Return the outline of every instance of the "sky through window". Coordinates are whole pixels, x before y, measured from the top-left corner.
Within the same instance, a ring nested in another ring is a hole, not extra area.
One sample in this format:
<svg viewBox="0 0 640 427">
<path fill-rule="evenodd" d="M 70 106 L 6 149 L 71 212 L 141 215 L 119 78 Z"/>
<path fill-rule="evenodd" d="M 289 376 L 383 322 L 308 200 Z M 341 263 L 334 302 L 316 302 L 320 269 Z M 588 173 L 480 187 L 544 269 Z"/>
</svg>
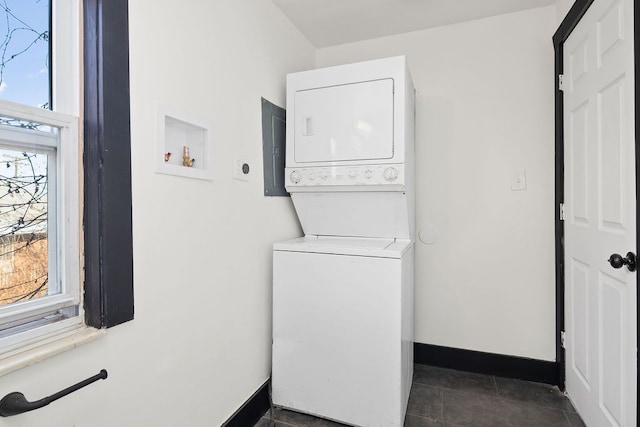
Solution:
<svg viewBox="0 0 640 427">
<path fill-rule="evenodd" d="M 49 106 L 50 66 L 49 41 L 50 32 L 49 28 L 50 0 L 0 0 L 0 98 L 36 107 Z"/>
</svg>

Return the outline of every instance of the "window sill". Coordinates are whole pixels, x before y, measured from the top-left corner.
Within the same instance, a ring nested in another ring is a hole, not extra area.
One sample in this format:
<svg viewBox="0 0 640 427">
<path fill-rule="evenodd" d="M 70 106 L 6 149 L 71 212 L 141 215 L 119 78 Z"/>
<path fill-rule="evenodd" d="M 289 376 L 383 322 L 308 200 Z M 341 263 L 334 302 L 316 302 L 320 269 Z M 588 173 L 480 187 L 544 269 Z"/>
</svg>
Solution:
<svg viewBox="0 0 640 427">
<path fill-rule="evenodd" d="M 47 337 L 47 338 L 36 342 L 0 359 L 0 376 L 31 365 L 35 363 L 77 347 L 84 344 L 106 335 L 106 330 L 102 329 L 97 329 L 85 326 L 81 326 Z"/>
</svg>

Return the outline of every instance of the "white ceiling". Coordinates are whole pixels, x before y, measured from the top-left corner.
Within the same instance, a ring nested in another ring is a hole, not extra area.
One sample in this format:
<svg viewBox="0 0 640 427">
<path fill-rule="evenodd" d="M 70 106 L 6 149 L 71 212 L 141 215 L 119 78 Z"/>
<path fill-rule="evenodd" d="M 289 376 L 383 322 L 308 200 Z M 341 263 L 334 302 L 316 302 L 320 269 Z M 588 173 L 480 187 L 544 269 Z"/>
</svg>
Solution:
<svg viewBox="0 0 640 427">
<path fill-rule="evenodd" d="M 319 48 L 413 31 L 445 25 L 554 4 L 556 0 L 271 0 L 311 42 L 315 47 Z"/>
</svg>

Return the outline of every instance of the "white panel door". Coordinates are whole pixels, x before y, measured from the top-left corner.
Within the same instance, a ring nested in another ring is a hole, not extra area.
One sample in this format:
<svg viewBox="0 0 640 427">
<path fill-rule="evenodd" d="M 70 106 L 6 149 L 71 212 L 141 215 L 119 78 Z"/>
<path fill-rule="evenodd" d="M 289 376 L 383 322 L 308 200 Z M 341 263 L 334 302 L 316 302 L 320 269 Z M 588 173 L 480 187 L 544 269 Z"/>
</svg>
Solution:
<svg viewBox="0 0 640 427">
<path fill-rule="evenodd" d="M 393 128 L 394 107 L 393 109 L 394 82 L 391 78 L 378 80 L 298 91 L 295 95 L 295 127 L 294 156 L 296 162 L 305 163 L 362 160 L 391 159 L 394 153 Z"/>
<path fill-rule="evenodd" d="M 564 44 L 565 220 L 565 265 L 566 385 L 569 396 L 587 425 L 594 427 L 617 426 L 636 427 L 637 338 L 636 275 L 625 266 L 615 269 L 607 261 L 611 254 L 618 253 L 625 257 L 628 252 L 636 253 L 636 217 L 634 125 L 633 0 L 596 0 Z"/>
</svg>

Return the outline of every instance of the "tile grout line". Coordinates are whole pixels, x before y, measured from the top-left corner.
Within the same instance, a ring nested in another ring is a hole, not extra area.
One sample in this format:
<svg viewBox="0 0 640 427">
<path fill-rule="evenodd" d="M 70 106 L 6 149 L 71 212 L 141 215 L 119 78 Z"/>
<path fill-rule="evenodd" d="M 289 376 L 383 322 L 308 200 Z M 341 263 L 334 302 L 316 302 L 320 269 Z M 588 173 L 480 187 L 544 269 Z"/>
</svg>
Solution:
<svg viewBox="0 0 640 427">
<path fill-rule="evenodd" d="M 574 426 L 573 425 L 573 424 L 569 418 L 566 411 L 563 411 L 565 418 L 566 419 L 569 426 L 570 427 Z"/>
<path fill-rule="evenodd" d="M 435 422 L 436 424 L 440 424 L 442 422 L 446 423 L 445 425 L 448 427 L 464 427 L 459 424 L 451 423 L 452 422 L 447 422 L 443 420 L 438 420 L 428 417 L 420 415 L 414 414 L 406 414 L 414 418 L 416 418 L 427 421 L 432 423 Z"/>
<path fill-rule="evenodd" d="M 469 395 L 478 395 L 497 399 L 501 401 L 523 405 L 528 407 L 556 411 L 560 411 L 564 413 L 578 413 L 573 411 L 569 411 L 561 408 L 534 403 L 533 402 L 520 400 L 503 396 L 497 394 L 493 395 L 487 392 L 479 391 L 471 391 L 448 388 L 444 388 L 427 384 L 421 383 L 415 383 L 422 386 L 424 386 L 439 389 L 450 392 Z"/>
<path fill-rule="evenodd" d="M 274 413 L 273 420 L 275 424 L 277 421 L 276 427 L 277 427 L 277 425 L 281 424 L 288 427 L 300 427 L 296 424 L 293 424 L 287 421 L 285 421 L 277 419 L 277 415 L 275 414 Z M 266 419 L 267 421 L 271 421 L 270 413 L 271 411 L 269 408 L 261 418 L 262 419 Z"/>
<path fill-rule="evenodd" d="M 279 420 L 274 418 L 274 422 L 278 424 L 275 426 L 277 427 L 277 425 L 283 425 L 289 427 L 298 427 L 298 425 L 289 423 L 285 421 Z M 268 420 L 269 420 L 269 418 L 263 417 L 264 418 Z"/>
<path fill-rule="evenodd" d="M 444 390 L 440 388 L 439 388 L 441 404 L 442 409 L 441 412 L 441 418 L 445 423 L 444 408 Z"/>
<path fill-rule="evenodd" d="M 416 384 L 421 386 L 425 386 L 433 388 L 439 388 L 446 391 L 450 391 L 462 393 L 476 394 L 480 394 L 490 396 L 497 397 L 497 395 L 492 395 L 489 390 L 488 392 L 487 390 L 483 391 L 484 390 L 470 391 L 462 390 L 454 388 L 443 387 L 421 382 L 414 381 L 413 384 Z"/>
<path fill-rule="evenodd" d="M 563 411 L 569 423 L 569 427 L 576 427 L 582 425 L 582 426 L 586 426 L 582 417 L 579 413 L 570 411 Z M 572 414 L 576 416 L 580 422 L 576 425 L 577 424 L 574 424 L 568 414 Z"/>
</svg>

